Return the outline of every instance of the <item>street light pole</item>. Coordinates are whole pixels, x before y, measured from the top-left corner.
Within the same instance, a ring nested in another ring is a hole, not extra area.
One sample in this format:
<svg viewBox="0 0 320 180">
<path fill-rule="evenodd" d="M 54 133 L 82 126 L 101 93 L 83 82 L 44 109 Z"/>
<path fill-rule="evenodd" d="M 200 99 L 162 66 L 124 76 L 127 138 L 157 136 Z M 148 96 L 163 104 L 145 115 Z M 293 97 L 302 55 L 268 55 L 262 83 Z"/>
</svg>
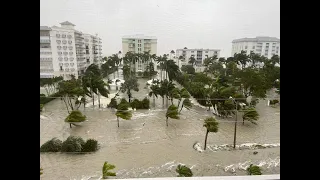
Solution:
<svg viewBox="0 0 320 180">
<path fill-rule="evenodd" d="M 233 147 L 235 150 L 236 144 L 236 139 L 237 125 L 237 112 L 238 114 L 237 108 L 237 104 L 235 101 L 236 107 L 236 113 L 235 117 L 236 115 L 234 130 L 234 140 Z"/>
</svg>

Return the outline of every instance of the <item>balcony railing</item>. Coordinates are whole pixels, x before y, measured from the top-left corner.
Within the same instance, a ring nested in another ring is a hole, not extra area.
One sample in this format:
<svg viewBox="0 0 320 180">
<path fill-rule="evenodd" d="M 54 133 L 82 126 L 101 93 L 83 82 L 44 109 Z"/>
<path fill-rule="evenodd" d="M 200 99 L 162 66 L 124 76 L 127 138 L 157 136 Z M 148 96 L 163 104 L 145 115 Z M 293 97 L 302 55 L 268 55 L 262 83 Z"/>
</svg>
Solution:
<svg viewBox="0 0 320 180">
<path fill-rule="evenodd" d="M 40 43 L 50 43 L 50 40 L 41 40 L 40 38 Z"/>
</svg>

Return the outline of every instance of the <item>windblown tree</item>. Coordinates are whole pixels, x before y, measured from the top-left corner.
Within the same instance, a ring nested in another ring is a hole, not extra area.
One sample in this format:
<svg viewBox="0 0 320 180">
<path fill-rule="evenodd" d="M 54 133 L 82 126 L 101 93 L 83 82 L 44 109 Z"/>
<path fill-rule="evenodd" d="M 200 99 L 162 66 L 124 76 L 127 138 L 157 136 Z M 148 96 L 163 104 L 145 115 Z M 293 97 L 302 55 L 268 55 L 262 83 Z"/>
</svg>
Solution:
<svg viewBox="0 0 320 180">
<path fill-rule="evenodd" d="M 180 72 L 179 68 L 173 60 L 168 60 L 166 63 L 166 71 L 168 75 L 169 79 L 169 81 L 175 80 Z"/>
<path fill-rule="evenodd" d="M 149 97 L 153 96 L 153 105 L 155 108 L 155 98 L 158 98 L 159 92 L 160 94 L 160 89 L 159 84 L 160 84 L 159 80 L 153 80 L 152 84 L 153 83 L 150 87 L 151 91 L 149 93 Z"/>
<path fill-rule="evenodd" d="M 174 105 L 170 105 L 167 110 L 166 115 L 166 126 L 168 126 L 168 118 L 177 119 L 179 119 L 178 107 L 177 107 Z"/>
<path fill-rule="evenodd" d="M 183 72 L 189 74 L 195 74 L 195 70 L 193 66 L 191 65 L 182 65 L 181 70 Z"/>
<path fill-rule="evenodd" d="M 115 169 L 115 165 L 110 164 L 109 165 L 107 161 L 105 162 L 104 163 L 102 170 L 103 177 L 101 178 L 106 179 L 110 176 L 116 176 L 116 173 L 112 172 L 109 171 Z"/>
<path fill-rule="evenodd" d="M 82 122 L 86 120 L 86 116 L 81 113 L 82 112 L 78 110 L 74 110 L 66 117 L 65 122 L 68 122 L 70 124 L 70 128 L 72 128 L 72 125 L 76 125 L 73 123 Z"/>
<path fill-rule="evenodd" d="M 257 111 L 255 110 L 257 109 L 252 108 L 248 108 L 243 110 L 244 112 L 242 117 L 243 119 L 243 124 L 244 126 L 244 122 L 245 120 L 251 122 L 251 123 L 256 125 L 257 123 L 255 122 L 259 119 L 259 115 Z"/>
<path fill-rule="evenodd" d="M 206 132 L 205 139 L 204 150 L 206 150 L 207 142 L 207 137 L 209 132 L 213 132 L 214 133 L 218 132 L 218 124 L 219 124 L 216 120 L 215 118 L 211 117 L 210 118 L 206 118 L 204 122 L 204 125 L 202 126 L 206 127 Z"/>
<path fill-rule="evenodd" d="M 64 102 L 68 111 L 70 114 L 69 107 L 71 111 L 76 110 L 80 107 L 81 104 L 85 102 L 85 97 L 84 99 L 85 92 L 82 87 L 81 80 L 77 79 L 76 80 L 74 76 L 72 76 L 71 80 L 67 80 L 59 82 L 58 88 L 57 88 L 59 93 L 62 97 L 62 99 Z"/>
<path fill-rule="evenodd" d="M 125 120 L 130 120 L 132 116 L 131 110 L 130 112 L 129 110 L 129 106 L 130 106 L 128 102 L 124 99 L 122 99 L 120 103 L 117 105 L 117 109 L 116 113 L 118 126 L 119 128 L 119 117 Z"/>
<path fill-rule="evenodd" d="M 192 177 L 193 175 L 192 171 L 191 170 L 191 169 L 184 165 L 179 164 L 176 169 L 177 174 L 178 172 L 178 177 Z"/>
<path fill-rule="evenodd" d="M 133 90 L 135 91 L 139 91 L 139 84 L 137 78 L 135 76 L 131 76 L 127 78 L 124 83 L 121 84 L 121 88 L 120 89 L 122 93 L 127 93 L 129 100 L 129 104 L 131 101 L 132 95 L 131 91 Z"/>
</svg>

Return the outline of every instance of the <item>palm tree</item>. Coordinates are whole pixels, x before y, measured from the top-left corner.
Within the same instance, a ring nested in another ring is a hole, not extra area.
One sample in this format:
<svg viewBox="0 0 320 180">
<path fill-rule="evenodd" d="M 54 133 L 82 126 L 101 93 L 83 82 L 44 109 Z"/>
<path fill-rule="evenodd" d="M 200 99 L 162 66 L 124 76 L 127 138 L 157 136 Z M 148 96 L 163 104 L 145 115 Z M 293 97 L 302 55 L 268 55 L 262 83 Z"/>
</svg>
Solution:
<svg viewBox="0 0 320 180">
<path fill-rule="evenodd" d="M 118 128 L 119 126 L 119 117 L 126 120 L 130 120 L 132 116 L 132 115 L 131 111 L 128 110 L 129 106 L 129 103 L 124 99 L 122 99 L 120 103 L 117 106 L 116 117 L 117 115 Z"/>
<path fill-rule="evenodd" d="M 40 169 L 40 175 L 44 174 L 43 173 L 42 171 L 44 170 L 41 168 Z"/>
<path fill-rule="evenodd" d="M 243 50 L 239 53 L 235 53 L 234 58 L 234 60 L 237 64 L 241 64 L 242 69 L 244 69 L 246 67 L 247 63 L 251 61 L 247 55 L 245 50 L 244 52 Z"/>
<path fill-rule="evenodd" d="M 131 102 L 131 98 L 132 94 L 131 95 L 131 90 L 138 91 L 139 91 L 139 86 L 137 78 L 135 76 L 131 76 L 127 78 L 124 83 L 121 84 L 121 88 L 120 89 L 122 93 L 128 92 L 127 93 L 129 99 L 129 103 Z"/>
<path fill-rule="evenodd" d="M 256 125 L 258 123 L 254 122 L 257 121 L 259 119 L 259 115 L 257 111 L 255 111 L 257 110 L 253 108 L 250 108 L 242 110 L 244 111 L 244 113 L 242 117 L 243 119 L 243 124 L 244 126 L 244 121 L 246 120 Z"/>
<path fill-rule="evenodd" d="M 149 93 L 149 97 L 153 96 L 153 105 L 155 108 L 155 97 L 159 98 L 158 97 L 160 89 L 159 84 L 160 83 L 159 80 L 153 80 L 152 84 L 153 83 L 150 87 L 151 91 Z"/>
<path fill-rule="evenodd" d="M 170 105 L 167 110 L 166 115 L 166 126 L 168 126 L 168 118 L 177 119 L 179 119 L 178 111 L 178 107 L 177 107 L 174 105 Z"/>
<path fill-rule="evenodd" d="M 190 59 L 189 57 L 189 62 L 187 63 L 190 63 L 193 67 L 196 61 L 196 58 L 195 60 L 194 55 L 191 55 Z"/>
<path fill-rule="evenodd" d="M 262 169 L 258 166 L 251 164 L 250 165 L 247 169 L 246 168 L 248 175 L 262 175 L 261 170 Z"/>
<path fill-rule="evenodd" d="M 166 68 L 167 60 L 167 56 L 164 54 L 163 56 L 159 55 L 161 56 L 157 57 L 157 61 L 156 59 L 157 62 L 160 66 L 161 74 L 160 72 L 161 76 L 161 82 L 162 80 L 162 74 L 163 70 L 167 69 Z"/>
<path fill-rule="evenodd" d="M 111 170 L 115 168 L 115 165 L 109 164 L 108 164 L 107 160 L 106 163 L 105 161 L 102 169 L 103 179 L 107 179 L 109 175 L 110 176 L 116 176 L 116 173 L 112 172 L 109 172 L 109 170 Z"/>
<path fill-rule="evenodd" d="M 175 79 L 176 79 L 176 76 L 177 78 L 179 72 L 180 72 L 179 68 L 173 60 L 168 60 L 166 63 L 166 71 L 169 77 L 169 81 L 171 81 Z"/>
<path fill-rule="evenodd" d="M 193 175 L 192 171 L 191 170 L 191 169 L 184 165 L 179 164 L 176 169 L 177 174 L 178 172 L 178 177 L 192 177 Z"/>
<path fill-rule="evenodd" d="M 206 127 L 207 130 L 206 133 L 205 139 L 204 150 L 206 150 L 207 138 L 209 132 L 214 132 L 214 133 L 218 132 L 218 124 L 219 124 L 214 117 L 209 117 L 211 118 L 206 118 L 204 122 L 204 125 L 202 126 Z"/>
</svg>

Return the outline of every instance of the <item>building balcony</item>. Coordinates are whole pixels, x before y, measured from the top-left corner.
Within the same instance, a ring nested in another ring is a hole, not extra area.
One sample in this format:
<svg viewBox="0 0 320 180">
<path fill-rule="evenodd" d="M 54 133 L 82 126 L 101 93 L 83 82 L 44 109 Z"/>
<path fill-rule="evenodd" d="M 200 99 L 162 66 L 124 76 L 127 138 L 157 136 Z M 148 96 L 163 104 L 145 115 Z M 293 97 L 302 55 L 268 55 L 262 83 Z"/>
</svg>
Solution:
<svg viewBox="0 0 320 180">
<path fill-rule="evenodd" d="M 40 39 L 40 43 L 50 43 L 50 40 L 48 40 Z"/>
</svg>

